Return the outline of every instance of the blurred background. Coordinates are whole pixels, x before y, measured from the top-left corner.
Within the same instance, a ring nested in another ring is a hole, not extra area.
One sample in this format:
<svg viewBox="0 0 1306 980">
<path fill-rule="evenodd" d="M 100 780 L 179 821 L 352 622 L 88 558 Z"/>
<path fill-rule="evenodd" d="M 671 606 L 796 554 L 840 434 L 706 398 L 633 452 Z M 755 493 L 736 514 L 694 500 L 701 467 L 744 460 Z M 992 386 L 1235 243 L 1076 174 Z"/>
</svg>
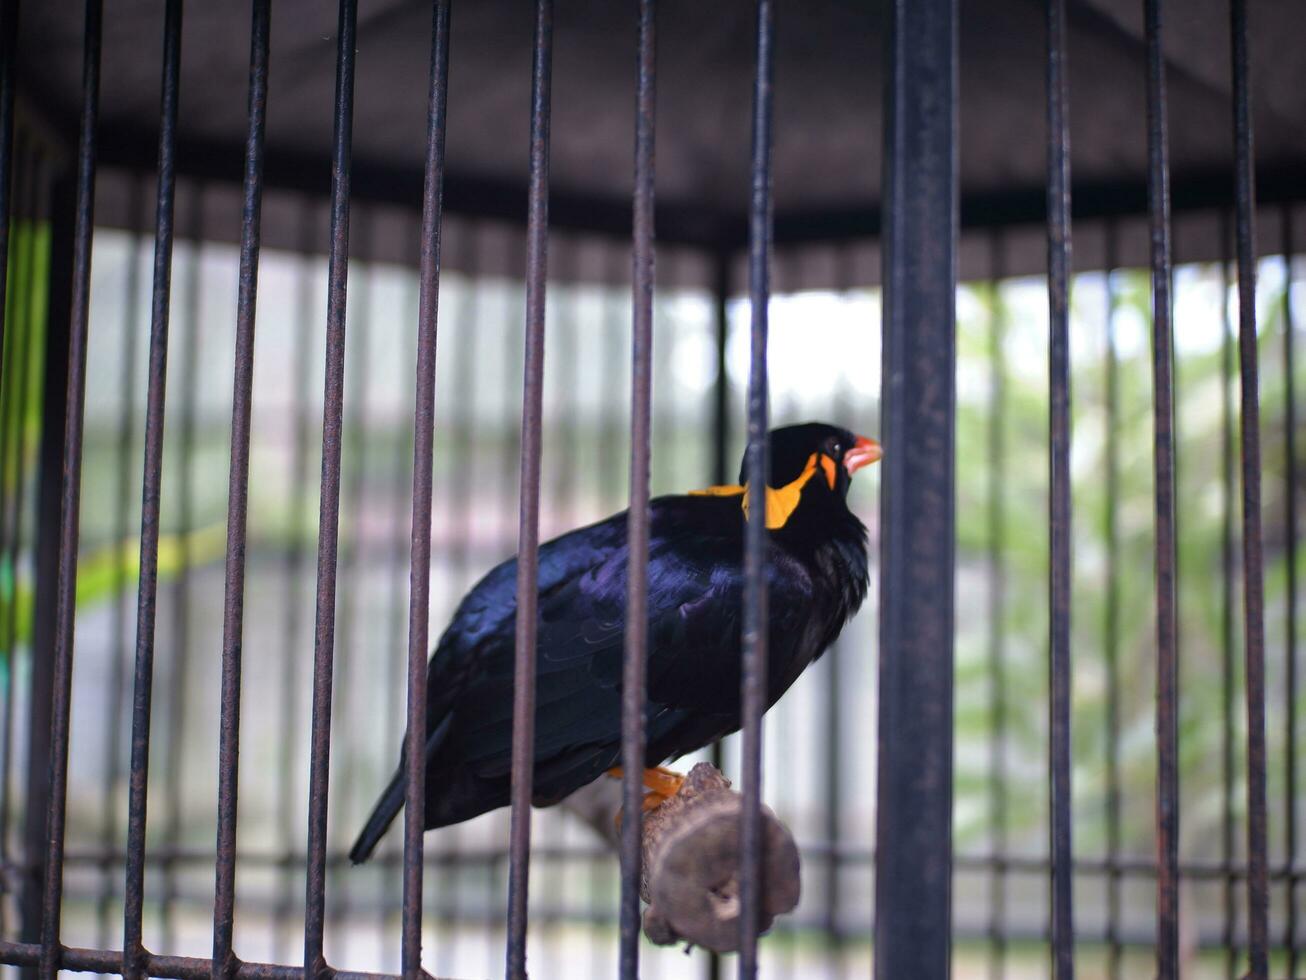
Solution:
<svg viewBox="0 0 1306 980">
<path fill-rule="evenodd" d="M 1043 977 L 1047 961 L 1047 297 L 1043 278 L 1002 274 L 1009 239 L 997 232 L 965 239 L 972 264 L 993 270 L 958 290 L 955 976 Z M 1150 289 L 1145 269 L 1077 274 L 1072 297 L 1074 532 L 1074 791 L 1078 952 L 1084 976 L 1152 976 L 1154 751 Z M 296 962 L 302 948 L 309 709 L 326 299 L 325 212 L 318 200 L 279 200 L 304 248 L 264 248 L 260 266 L 243 683 L 236 950 L 247 960 Z M 201 233 L 213 190 L 183 181 L 174 265 L 144 943 L 157 952 L 210 956 L 220 650 L 237 247 Z M 354 260 L 350 267 L 340 572 L 330 794 L 327 956 L 336 968 L 397 970 L 401 839 L 392 832 L 369 865 L 352 869 L 343 856 L 396 761 L 402 731 L 417 280 L 414 261 Z M 1228 262 L 1184 262 L 1181 221 L 1174 296 L 1177 358 L 1182 840 L 1186 976 L 1235 976 L 1243 930 L 1243 733 L 1233 292 Z M 119 944 L 152 236 L 142 234 L 153 185 L 121 174 L 130 211 L 95 234 L 74 686 L 64 936 L 71 946 Z M 761 945 L 766 977 L 866 976 L 872 950 L 877 634 L 874 599 L 766 719 L 765 797 L 798 838 L 803 857 L 803 902 Z M 439 319 L 432 630 L 441 629 L 464 590 L 515 549 L 524 304 L 519 231 L 487 221 L 448 220 Z M 550 252 L 542 532 L 547 537 L 625 508 L 627 488 L 630 302 L 628 245 L 609 238 L 554 235 Z M 655 312 L 653 490 L 674 493 L 718 482 L 716 399 L 724 397 L 726 479 L 735 479 L 741 446 L 749 310 L 738 275 L 721 321 L 710 267 L 698 252 L 661 247 Z M 771 313 L 770 380 L 774 423 L 823 418 L 871 435 L 878 432 L 880 298 L 869 241 L 815 252 L 780 251 Z M 20 218 L 12 242 L 2 406 L 4 518 L 19 532 L 3 563 L 0 630 L 14 641 L 5 667 L 3 847 L 13 854 L 23 821 L 33 568 L 34 464 L 40 427 L 47 224 Z M 1290 308 L 1306 309 L 1305 263 L 1271 255 L 1259 261 L 1273 942 L 1281 972 L 1289 933 L 1287 890 L 1303 873 L 1286 865 L 1289 820 L 1306 829 L 1288 789 L 1291 696 L 1287 681 L 1287 509 L 1292 460 L 1287 458 L 1289 374 Z M 575 817 L 535 811 L 530 962 L 541 977 L 610 977 L 616 953 L 617 861 Z M 506 874 L 507 811 L 427 835 L 426 967 L 442 977 L 491 976 L 501 971 Z M 364 255 L 382 238 L 416 243 L 415 215 L 359 206 L 352 233 Z M 705 952 L 644 948 L 646 977 L 707 976 L 713 967 Z M 850 500 L 878 548 L 878 472 L 859 477 Z M 796 263 L 818 261 L 830 269 L 834 288 L 784 290 Z M 734 775 L 737 746 L 724 743 L 724 770 Z M 1292 213 L 1265 213 L 1269 235 Z"/>
</svg>

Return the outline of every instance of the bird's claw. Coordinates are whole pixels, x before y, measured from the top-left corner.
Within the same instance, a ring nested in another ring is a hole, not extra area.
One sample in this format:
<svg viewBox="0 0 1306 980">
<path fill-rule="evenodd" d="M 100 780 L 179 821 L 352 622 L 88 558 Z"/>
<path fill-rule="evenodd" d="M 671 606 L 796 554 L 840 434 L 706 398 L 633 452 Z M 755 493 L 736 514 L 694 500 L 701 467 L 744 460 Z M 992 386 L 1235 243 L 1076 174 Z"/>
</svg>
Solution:
<svg viewBox="0 0 1306 980">
<path fill-rule="evenodd" d="M 656 808 L 679 792 L 685 780 L 685 776 L 665 767 L 644 768 L 642 782 L 648 792 L 643 796 L 642 811 L 646 813 Z M 621 778 L 623 774 L 623 767 L 615 767 L 607 771 L 607 775 L 614 778 Z M 616 818 L 617 825 L 620 826 L 621 816 L 620 811 Z"/>
</svg>

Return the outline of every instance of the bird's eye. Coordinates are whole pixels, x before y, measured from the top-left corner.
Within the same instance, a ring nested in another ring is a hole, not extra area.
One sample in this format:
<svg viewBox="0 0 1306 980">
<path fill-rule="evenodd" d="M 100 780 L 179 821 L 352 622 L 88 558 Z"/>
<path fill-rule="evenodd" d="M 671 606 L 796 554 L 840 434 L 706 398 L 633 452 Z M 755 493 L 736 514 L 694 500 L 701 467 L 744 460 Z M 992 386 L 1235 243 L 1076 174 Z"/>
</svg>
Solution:
<svg viewBox="0 0 1306 980">
<path fill-rule="evenodd" d="M 842 453 L 843 449 L 842 444 L 836 441 L 832 444 L 831 451 L 832 455 L 838 456 Z"/>
</svg>

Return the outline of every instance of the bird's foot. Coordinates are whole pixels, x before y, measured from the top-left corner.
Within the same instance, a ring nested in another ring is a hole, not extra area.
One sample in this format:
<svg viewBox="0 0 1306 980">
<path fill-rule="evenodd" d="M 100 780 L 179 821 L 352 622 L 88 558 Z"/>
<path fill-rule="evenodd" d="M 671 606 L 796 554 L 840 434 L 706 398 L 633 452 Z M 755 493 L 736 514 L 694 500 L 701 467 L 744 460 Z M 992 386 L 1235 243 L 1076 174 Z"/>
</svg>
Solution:
<svg viewBox="0 0 1306 980">
<path fill-rule="evenodd" d="M 685 781 L 685 776 L 668 768 L 659 766 L 654 768 L 645 768 L 643 775 L 643 785 L 651 791 L 650 795 L 658 796 L 665 800 L 677 795 Z"/>
<path fill-rule="evenodd" d="M 645 768 L 643 772 L 643 786 L 650 791 L 644 796 L 642 808 L 645 813 L 655 808 L 678 793 L 685 780 L 685 776 L 665 767 Z M 607 771 L 607 775 L 617 779 L 623 776 L 623 767 L 615 767 Z"/>
</svg>

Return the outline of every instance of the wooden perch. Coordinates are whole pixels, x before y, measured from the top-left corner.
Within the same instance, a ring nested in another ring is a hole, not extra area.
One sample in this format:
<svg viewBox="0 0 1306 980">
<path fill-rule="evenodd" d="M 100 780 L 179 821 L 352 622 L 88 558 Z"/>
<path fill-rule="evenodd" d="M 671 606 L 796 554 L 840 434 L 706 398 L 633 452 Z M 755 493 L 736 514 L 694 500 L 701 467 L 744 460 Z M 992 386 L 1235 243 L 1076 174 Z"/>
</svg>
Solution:
<svg viewBox="0 0 1306 980">
<path fill-rule="evenodd" d="M 651 941 L 662 946 L 684 941 L 718 952 L 735 952 L 739 946 L 739 831 L 742 796 L 731 789 L 730 783 L 712 764 L 700 763 L 692 768 L 678 794 L 644 814 L 641 896 L 648 905 L 644 917 L 644 932 Z M 790 911 L 799 903 L 801 862 L 792 836 L 769 809 L 763 807 L 763 915 L 760 930 L 769 930 L 776 916 Z M 620 811 L 620 782 L 615 779 L 601 779 L 565 799 L 562 805 L 589 823 L 616 850 L 618 843 L 617 815 Z"/>
</svg>

